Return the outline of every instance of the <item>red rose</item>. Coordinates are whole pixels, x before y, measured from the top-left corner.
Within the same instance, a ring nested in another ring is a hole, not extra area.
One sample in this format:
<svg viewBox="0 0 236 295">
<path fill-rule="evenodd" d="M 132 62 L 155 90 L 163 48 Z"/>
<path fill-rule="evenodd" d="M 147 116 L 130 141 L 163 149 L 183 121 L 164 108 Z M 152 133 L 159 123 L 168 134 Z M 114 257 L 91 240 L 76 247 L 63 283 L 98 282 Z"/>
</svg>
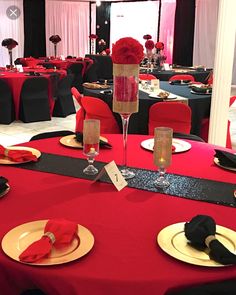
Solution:
<svg viewBox="0 0 236 295">
<path fill-rule="evenodd" d="M 120 38 L 114 45 L 113 43 L 112 54 L 112 59 L 113 63 L 118 64 L 139 64 L 142 60 L 144 55 L 143 52 L 143 47 L 137 40 L 130 37 Z"/>
<path fill-rule="evenodd" d="M 162 42 L 158 42 L 155 44 L 155 48 L 158 50 L 163 50 L 164 48 L 164 43 Z"/>
<path fill-rule="evenodd" d="M 61 40 L 60 36 L 58 35 L 53 35 L 49 38 L 49 42 L 50 41 L 54 44 L 56 44 L 60 42 Z"/>
<path fill-rule="evenodd" d="M 148 34 L 147 34 L 143 36 L 143 39 L 147 40 L 152 39 L 152 36 Z"/>
<path fill-rule="evenodd" d="M 9 38 L 8 39 L 4 39 L 2 42 L 2 46 L 6 47 L 8 50 L 12 50 L 14 48 L 18 45 L 17 41 L 13 40 L 15 39 Z"/>
<path fill-rule="evenodd" d="M 110 55 L 110 51 L 111 52 L 109 48 L 105 49 L 106 54 L 109 55 Z"/>
<path fill-rule="evenodd" d="M 153 41 L 151 40 L 147 40 L 145 43 L 145 48 L 149 50 L 152 50 L 153 49 L 155 45 Z"/>
<path fill-rule="evenodd" d="M 99 37 L 95 34 L 90 34 L 89 38 L 92 39 L 97 39 Z"/>
</svg>

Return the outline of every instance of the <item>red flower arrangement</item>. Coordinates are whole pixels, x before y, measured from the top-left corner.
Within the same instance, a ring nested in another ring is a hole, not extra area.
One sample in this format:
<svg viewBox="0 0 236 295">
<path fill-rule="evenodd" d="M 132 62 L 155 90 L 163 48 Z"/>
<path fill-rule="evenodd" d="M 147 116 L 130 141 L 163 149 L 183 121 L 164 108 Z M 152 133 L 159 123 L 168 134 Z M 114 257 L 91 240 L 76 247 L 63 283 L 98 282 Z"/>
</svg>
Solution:
<svg viewBox="0 0 236 295">
<path fill-rule="evenodd" d="M 143 39 L 147 40 L 152 39 L 152 36 L 148 34 L 147 34 L 143 36 Z"/>
<path fill-rule="evenodd" d="M 109 48 L 108 48 L 106 49 L 105 50 L 106 54 L 109 55 L 110 55 L 111 52 Z"/>
<path fill-rule="evenodd" d="M 2 46 L 6 47 L 8 50 L 12 50 L 14 48 L 18 45 L 17 41 L 15 41 L 15 40 L 11 38 L 6 38 L 8 39 L 4 39 L 2 42 Z"/>
<path fill-rule="evenodd" d="M 99 37 L 95 34 L 90 34 L 89 37 L 91 39 L 97 39 Z"/>
<path fill-rule="evenodd" d="M 164 43 L 162 42 L 158 42 L 155 44 L 155 48 L 159 51 L 164 49 Z"/>
<path fill-rule="evenodd" d="M 153 49 L 155 45 L 153 41 L 149 39 L 149 41 L 148 39 L 145 43 L 145 48 L 148 50 L 152 50 Z"/>
<path fill-rule="evenodd" d="M 144 55 L 143 50 L 143 46 L 136 40 L 130 37 L 120 38 L 114 45 L 113 43 L 112 54 L 112 59 L 113 63 L 118 64 L 139 64 L 142 60 Z"/>
<path fill-rule="evenodd" d="M 49 38 L 49 42 L 50 41 L 54 44 L 56 44 L 60 42 L 61 40 L 60 36 L 58 35 L 53 35 Z"/>
</svg>

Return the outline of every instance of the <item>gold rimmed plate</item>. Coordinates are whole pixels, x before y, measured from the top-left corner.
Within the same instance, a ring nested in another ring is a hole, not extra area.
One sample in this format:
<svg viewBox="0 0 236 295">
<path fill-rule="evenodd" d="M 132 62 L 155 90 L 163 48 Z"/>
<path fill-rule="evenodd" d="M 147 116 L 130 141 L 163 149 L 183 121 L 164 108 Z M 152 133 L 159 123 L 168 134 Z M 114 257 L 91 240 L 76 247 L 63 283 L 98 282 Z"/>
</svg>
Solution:
<svg viewBox="0 0 236 295">
<path fill-rule="evenodd" d="M 7 147 L 7 149 L 12 150 L 24 150 L 32 152 L 32 154 L 36 156 L 38 158 L 41 156 L 41 152 L 38 150 L 30 147 L 18 146 L 14 146 L 10 147 Z M 30 162 L 31 160 L 24 161 L 18 162 L 13 161 L 9 158 L 7 157 L 3 157 L 5 158 L 0 159 L 0 164 L 4 164 L 8 165 L 13 164 L 20 164 Z"/>
<path fill-rule="evenodd" d="M 174 153 L 178 153 L 187 151 L 192 148 L 190 143 L 183 140 L 178 139 L 173 137 L 172 144 L 175 148 L 176 149 L 172 152 Z M 154 138 L 150 138 L 152 139 L 148 139 L 141 142 L 141 146 L 145 149 L 150 150 L 148 151 L 153 151 L 154 145 Z"/>
<path fill-rule="evenodd" d="M 4 189 L 1 193 L 0 191 L 0 198 L 1 198 L 7 194 L 9 192 L 10 188 L 9 184 L 7 183 L 6 182 L 6 186 L 5 191 Z"/>
<path fill-rule="evenodd" d="M 210 259 L 209 255 L 206 252 L 197 250 L 190 246 L 185 236 L 184 230 L 184 226 L 185 222 L 179 223 L 170 225 L 161 230 L 157 236 L 157 242 L 161 249 L 168 254 L 178 260 L 191 264 L 208 267 L 220 267 L 227 266 L 216 262 L 216 261 Z M 216 238 L 231 252 L 236 254 L 236 232 L 232 230 L 222 226 L 216 225 Z"/>
<path fill-rule="evenodd" d="M 214 163 L 218 166 L 224 169 L 236 172 L 236 168 L 225 166 L 220 164 L 220 163 L 217 157 L 214 157 Z"/>
<path fill-rule="evenodd" d="M 83 147 L 82 143 L 77 141 L 76 138 L 76 137 L 73 133 L 72 135 L 68 135 L 63 137 L 59 140 L 62 145 L 69 147 L 82 149 Z M 100 139 L 106 142 L 108 142 L 108 140 L 104 137 L 100 136 Z"/>
<path fill-rule="evenodd" d="M 2 248 L 5 254 L 17 262 L 24 263 L 19 260 L 19 255 L 32 243 L 37 240 L 41 238 L 44 232 L 44 228 L 48 220 L 39 220 L 23 224 L 16 227 L 11 230 L 3 237 L 2 242 Z M 46 258 L 39 261 L 41 262 L 30 263 L 30 265 L 44 266 L 48 266 L 67 263 L 78 259 L 82 257 L 88 253 L 92 248 L 94 244 L 94 237 L 92 233 L 85 227 L 78 224 L 78 230 L 76 236 L 70 245 L 62 248 L 57 248 L 53 247 L 50 255 Z"/>
</svg>

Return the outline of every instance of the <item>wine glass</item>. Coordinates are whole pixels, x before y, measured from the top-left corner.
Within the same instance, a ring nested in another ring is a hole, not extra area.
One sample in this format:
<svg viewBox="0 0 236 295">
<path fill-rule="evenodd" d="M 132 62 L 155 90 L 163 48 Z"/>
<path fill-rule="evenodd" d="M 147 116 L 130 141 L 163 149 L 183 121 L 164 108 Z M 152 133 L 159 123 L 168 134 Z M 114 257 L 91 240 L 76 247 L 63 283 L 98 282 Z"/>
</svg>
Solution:
<svg viewBox="0 0 236 295">
<path fill-rule="evenodd" d="M 154 164 L 159 167 L 158 168 L 159 175 L 154 184 L 156 187 L 164 189 L 168 187 L 170 185 L 169 181 L 165 178 L 166 168 L 170 166 L 171 162 L 172 154 L 172 145 L 173 129 L 166 127 L 156 127 L 154 131 Z"/>
<path fill-rule="evenodd" d="M 87 158 L 89 165 L 82 172 L 88 175 L 94 175 L 98 173 L 98 169 L 94 167 L 93 163 L 95 158 L 99 153 L 99 147 L 100 127 L 100 120 L 90 119 L 86 119 L 84 120 L 83 129 L 83 152 L 87 157 Z"/>
</svg>

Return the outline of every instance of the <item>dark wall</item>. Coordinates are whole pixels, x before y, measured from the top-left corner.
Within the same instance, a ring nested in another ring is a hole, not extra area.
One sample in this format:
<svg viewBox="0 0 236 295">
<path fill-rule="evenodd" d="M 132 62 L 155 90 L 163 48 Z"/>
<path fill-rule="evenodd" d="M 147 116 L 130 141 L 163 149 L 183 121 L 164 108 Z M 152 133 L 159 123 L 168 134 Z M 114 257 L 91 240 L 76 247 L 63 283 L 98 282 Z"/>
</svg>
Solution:
<svg viewBox="0 0 236 295">
<path fill-rule="evenodd" d="M 24 0 L 23 4 L 24 6 L 24 56 L 26 57 L 30 56 L 37 57 L 46 55 L 46 51 L 45 28 L 45 0 Z"/>
<path fill-rule="evenodd" d="M 193 53 L 194 32 L 195 14 L 195 0 L 177 0 L 176 3 L 175 26 L 174 38 L 173 59 L 173 63 L 181 65 L 190 66 L 192 65 Z"/>
<path fill-rule="evenodd" d="M 99 49 L 98 42 L 100 39 L 104 39 L 106 43 L 106 48 L 109 48 L 110 42 L 110 15 L 111 3 L 109 2 L 101 2 L 101 5 L 97 7 L 96 8 L 96 23 L 97 27 L 96 30 L 96 34 L 98 37 L 96 46 L 97 50 Z"/>
</svg>

